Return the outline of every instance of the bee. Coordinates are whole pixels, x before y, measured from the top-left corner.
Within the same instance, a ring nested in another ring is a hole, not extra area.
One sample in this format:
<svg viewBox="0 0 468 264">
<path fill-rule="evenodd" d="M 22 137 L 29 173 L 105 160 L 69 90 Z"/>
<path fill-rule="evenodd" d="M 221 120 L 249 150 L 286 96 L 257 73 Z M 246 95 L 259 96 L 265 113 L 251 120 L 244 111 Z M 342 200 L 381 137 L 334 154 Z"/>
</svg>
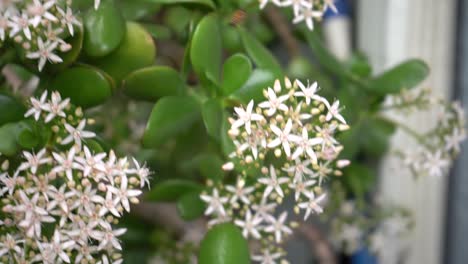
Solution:
<svg viewBox="0 0 468 264">
<path fill-rule="evenodd" d="M 240 24 L 244 22 L 247 16 L 247 14 L 244 10 L 240 9 L 238 9 L 232 14 L 230 22 L 230 25 L 235 26 Z"/>
</svg>

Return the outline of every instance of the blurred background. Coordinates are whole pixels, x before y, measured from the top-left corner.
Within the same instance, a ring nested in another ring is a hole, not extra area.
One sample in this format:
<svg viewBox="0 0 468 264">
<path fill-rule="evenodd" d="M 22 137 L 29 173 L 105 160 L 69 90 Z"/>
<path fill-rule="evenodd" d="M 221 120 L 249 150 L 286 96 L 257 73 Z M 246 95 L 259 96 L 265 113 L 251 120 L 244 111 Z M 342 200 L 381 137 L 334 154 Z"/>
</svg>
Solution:
<svg viewBox="0 0 468 264">
<path fill-rule="evenodd" d="M 438 95 L 465 103 L 468 93 L 468 3 L 464 1 L 448 0 L 444 1 L 432 0 L 357 0 L 353 1 L 337 1 L 349 6 L 340 15 L 329 17 L 324 21 L 323 28 L 328 47 L 339 57 L 344 58 L 350 55 L 350 50 L 356 49 L 366 54 L 376 74 L 409 58 L 421 58 L 427 62 L 431 69 L 431 75 L 423 85 L 429 87 Z M 460 156 L 449 176 L 437 178 L 427 177 L 416 179 L 400 170 L 400 163 L 392 157 L 385 157 L 380 165 L 380 178 L 377 185 L 378 192 L 383 200 L 406 207 L 412 211 L 415 223 L 414 229 L 410 232 L 407 243 L 408 249 L 405 263 L 466 263 L 468 256 L 468 211 L 465 206 L 468 202 L 468 153 L 466 143 Z M 424 129 L 434 118 L 434 113 L 413 115 L 403 121 Z M 403 133 L 398 132 L 391 139 L 392 145 L 410 148 L 412 143 Z M 389 260 L 383 263 L 398 263 Z"/>
</svg>

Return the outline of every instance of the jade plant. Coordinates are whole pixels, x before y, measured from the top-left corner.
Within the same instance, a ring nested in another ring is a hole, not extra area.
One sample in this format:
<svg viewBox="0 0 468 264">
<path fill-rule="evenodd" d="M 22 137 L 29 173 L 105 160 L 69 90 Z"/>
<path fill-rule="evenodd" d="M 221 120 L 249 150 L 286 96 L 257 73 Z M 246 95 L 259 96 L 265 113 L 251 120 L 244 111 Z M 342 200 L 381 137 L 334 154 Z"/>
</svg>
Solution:
<svg viewBox="0 0 468 264">
<path fill-rule="evenodd" d="M 442 176 L 458 153 L 465 136 L 464 112 L 460 105 L 432 97 L 427 90 L 417 88 L 430 72 L 422 60 L 411 59 L 375 76 L 365 56 L 357 52 L 345 61 L 338 60 L 322 43 L 320 23 L 326 12 L 340 12 L 330 0 L 10 0 L 0 3 L 0 161 L 0 263 L 7 263 L 181 263 L 285 263 L 288 255 L 283 246 L 308 219 L 318 219 L 331 226 L 333 243 L 350 254 L 365 245 L 380 255 L 385 248 L 382 237 L 388 237 L 388 222 L 404 219 L 403 229 L 389 235 L 396 236 L 414 224 L 407 209 L 376 203 L 373 193 L 379 159 L 387 153 L 400 157 L 414 175 Z M 386 110 L 412 112 L 432 108 L 441 110 L 433 130 L 422 132 L 386 115 Z M 389 138 L 399 128 L 411 135 L 419 147 L 412 150 L 391 148 Z"/>
</svg>

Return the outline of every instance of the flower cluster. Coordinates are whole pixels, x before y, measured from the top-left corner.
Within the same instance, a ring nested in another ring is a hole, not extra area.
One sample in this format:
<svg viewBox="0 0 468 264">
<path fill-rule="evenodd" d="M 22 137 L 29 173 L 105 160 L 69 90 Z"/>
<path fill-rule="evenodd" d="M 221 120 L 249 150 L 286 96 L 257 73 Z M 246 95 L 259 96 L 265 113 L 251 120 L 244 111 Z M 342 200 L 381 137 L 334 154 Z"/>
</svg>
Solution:
<svg viewBox="0 0 468 264">
<path fill-rule="evenodd" d="M 142 193 L 141 188 L 148 184 L 150 171 L 133 159 L 131 165 L 127 158 L 118 158 L 112 150 L 107 153 L 99 151 L 94 152 L 86 142 L 95 136 L 94 132 L 85 131 L 85 125 L 91 121 L 83 118 L 81 108 L 73 108 L 68 99 L 62 100 L 58 93 L 54 91 L 49 101 L 46 91 L 39 99 L 31 99 L 31 108 L 25 116 L 34 116 L 39 125 L 50 127 L 52 131 L 49 142 L 45 147 L 36 151 L 23 151 L 22 158 L 4 164 L 0 173 L 0 194 L 3 198 L 0 203 L 3 215 L 0 225 L 0 263 L 122 263 L 119 252 L 122 248 L 118 237 L 126 232 L 126 228 L 114 228 L 123 214 L 130 211 L 130 203 L 139 203 L 138 196 Z M 15 168 L 7 164 L 19 164 Z"/>
<path fill-rule="evenodd" d="M 227 221 L 232 221 L 241 228 L 245 237 L 263 241 L 262 255 L 254 255 L 253 260 L 268 263 L 272 260 L 283 256 L 283 252 L 278 252 L 278 245 L 284 241 L 284 237 L 292 233 L 295 222 L 288 222 L 288 212 L 283 212 L 275 216 L 276 209 L 286 195 L 293 193 L 296 212 L 305 211 L 304 220 L 314 213 L 320 214 L 323 210 L 321 205 L 326 196 L 321 187 L 326 177 L 332 174 L 339 176 L 343 173 L 339 170 L 350 163 L 346 160 L 336 160 L 343 147 L 334 137 L 337 132 L 348 129 L 346 122 L 340 113 L 339 100 L 331 104 L 327 99 L 318 95 L 318 84 L 314 83 L 305 85 L 298 80 L 292 82 L 286 78 L 283 86 L 279 80 L 275 81 L 274 86 L 263 91 L 266 100 L 255 106 L 254 101 L 250 101 L 246 107 L 235 107 L 236 118 L 230 118 L 231 127 L 228 132 L 235 146 L 235 151 L 229 156 L 232 160 L 222 167 L 226 170 L 236 170 L 239 174 L 234 185 L 214 186 L 211 194 L 202 194 L 200 198 L 209 204 L 205 213 L 213 217 L 211 224 Z M 269 238 L 276 243 L 268 243 L 265 238 Z"/>
<path fill-rule="evenodd" d="M 46 62 L 55 63 L 62 63 L 62 58 L 56 54 L 59 52 L 68 52 L 73 47 L 65 40 L 70 36 L 75 35 L 75 26 L 82 27 L 71 7 L 72 1 L 44 0 L 26 0 L 24 1 L 12 0 L 0 2 L 0 43 L 4 41 L 10 40 L 24 50 L 26 58 L 33 60 L 38 60 L 38 68 L 41 72 Z M 99 4 L 99 0 L 95 0 L 95 7 L 97 8 Z"/>
<path fill-rule="evenodd" d="M 334 4 L 334 0 L 259 0 L 260 8 L 264 9 L 263 8 L 270 2 L 279 7 L 288 7 L 292 9 L 294 14 L 293 23 L 296 24 L 303 22 L 305 22 L 306 25 L 311 31 L 314 30 L 314 20 L 321 20 L 328 9 L 330 9 L 337 14 L 339 12 Z"/>
<path fill-rule="evenodd" d="M 370 212 L 366 213 L 352 201 L 342 201 L 336 213 L 328 212 L 333 215 L 331 217 L 331 230 L 330 234 L 333 245 L 340 251 L 350 255 L 354 254 L 364 247 L 369 248 L 373 254 L 382 259 L 388 260 L 393 259 L 388 263 L 397 263 L 399 255 L 403 246 L 403 240 L 412 227 L 413 223 L 410 215 L 407 210 L 400 208 L 373 208 Z M 330 218 L 325 219 L 330 220 Z"/>
<path fill-rule="evenodd" d="M 401 127 L 418 141 L 418 148 L 410 151 L 405 150 L 396 152 L 402 157 L 403 161 L 415 175 L 443 176 L 450 166 L 452 162 L 460 151 L 460 145 L 466 138 L 466 130 L 465 113 L 459 102 L 447 103 L 445 100 L 433 97 L 427 90 L 417 90 L 414 92 L 403 92 L 401 95 L 393 97 L 388 108 L 402 109 L 407 113 L 413 109 L 422 110 L 437 111 L 434 127 L 428 131 L 422 133 L 402 124 Z"/>
</svg>

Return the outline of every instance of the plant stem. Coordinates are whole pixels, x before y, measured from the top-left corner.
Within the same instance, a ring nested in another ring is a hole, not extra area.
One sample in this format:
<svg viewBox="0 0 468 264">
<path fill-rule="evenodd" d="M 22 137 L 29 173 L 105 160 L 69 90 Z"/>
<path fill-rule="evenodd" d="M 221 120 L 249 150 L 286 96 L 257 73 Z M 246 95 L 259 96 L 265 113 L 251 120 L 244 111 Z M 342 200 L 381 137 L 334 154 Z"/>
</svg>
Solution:
<svg viewBox="0 0 468 264">
<path fill-rule="evenodd" d="M 403 123 L 380 115 L 379 118 L 380 118 L 390 123 L 391 123 L 397 127 L 401 128 L 402 130 L 411 136 L 420 143 L 426 147 L 430 149 L 431 148 L 429 144 L 428 144 L 423 136 L 419 133 L 407 125 Z"/>
<path fill-rule="evenodd" d="M 289 25 L 286 21 L 284 17 L 278 9 L 270 6 L 270 7 L 265 8 L 265 14 L 267 18 L 285 45 L 289 55 L 292 58 L 296 57 L 299 53 L 300 49 L 299 48 L 299 43 L 292 33 Z"/>
</svg>

